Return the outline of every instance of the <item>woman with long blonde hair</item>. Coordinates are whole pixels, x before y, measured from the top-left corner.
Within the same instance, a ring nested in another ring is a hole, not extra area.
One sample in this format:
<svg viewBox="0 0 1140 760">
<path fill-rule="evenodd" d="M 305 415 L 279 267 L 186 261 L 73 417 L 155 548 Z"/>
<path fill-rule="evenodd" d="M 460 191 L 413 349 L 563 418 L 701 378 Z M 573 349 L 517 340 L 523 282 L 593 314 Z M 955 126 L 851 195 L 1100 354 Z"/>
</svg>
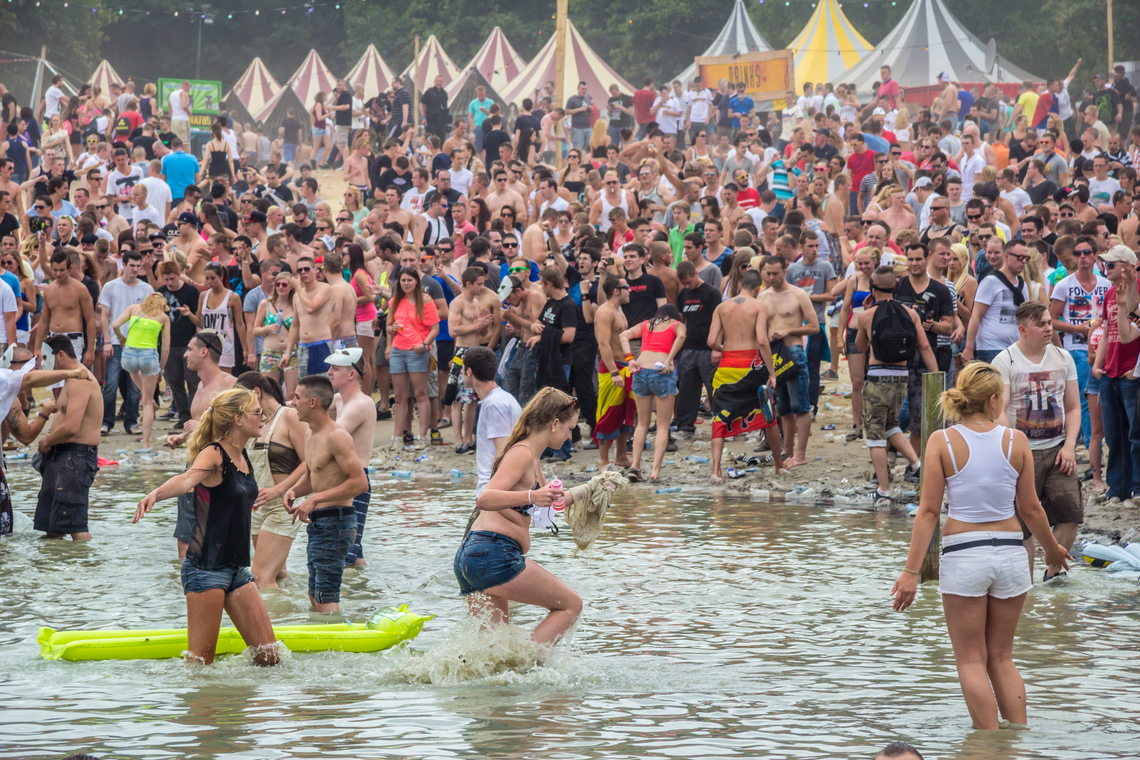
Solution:
<svg viewBox="0 0 1140 760">
<path fill-rule="evenodd" d="M 130 374 L 132 380 L 140 390 L 143 408 L 142 431 L 143 448 L 150 448 L 155 409 L 154 396 L 160 374 L 167 361 L 170 349 L 170 332 L 169 305 L 161 293 L 150 293 L 141 304 L 130 305 L 112 325 L 122 349 L 121 368 Z M 120 329 L 125 323 L 129 332 L 124 336 Z"/>
<path fill-rule="evenodd" d="M 591 157 L 594 168 L 599 168 L 607 161 L 607 148 L 611 143 L 611 139 L 608 134 L 607 128 L 608 124 L 607 120 L 603 118 L 597 118 L 593 124 L 590 141 Z"/>
<path fill-rule="evenodd" d="M 865 302 L 871 294 L 871 273 L 878 267 L 881 256 L 881 250 L 868 245 L 854 253 L 853 260 L 856 269 L 851 277 L 839 283 L 832 291 L 833 296 L 842 294 L 843 299 L 839 317 L 839 325 L 844 331 L 845 339 L 841 347 L 847 358 L 849 372 L 852 383 L 852 410 L 853 422 L 852 429 L 847 435 L 848 440 L 853 441 L 862 437 L 863 388 L 865 383 L 866 355 L 858 351 L 856 344 L 857 329 L 850 326 L 852 316 L 863 313 Z"/>
<path fill-rule="evenodd" d="M 251 512 L 259 490 L 245 446 L 261 434 L 264 416 L 254 392 L 234 387 L 215 396 L 188 440 L 191 468 L 150 492 L 139 502 L 132 522 L 136 523 L 160 501 L 193 491 L 188 544 L 180 573 L 187 604 L 188 642 L 187 661 L 205 665 L 213 663 L 223 609 L 251 650 L 253 662 L 260 665 L 277 665 L 280 658 L 270 620 L 250 569 Z"/>
<path fill-rule="evenodd" d="M 971 273 L 970 251 L 966 245 L 961 243 L 956 243 L 951 246 L 952 255 L 947 270 L 946 277 L 954 283 L 956 291 L 958 317 L 964 325 L 968 326 L 978 285 L 977 281 Z M 965 342 L 963 341 L 951 344 L 956 373 L 961 371 L 964 365 L 960 355 Z"/>
<path fill-rule="evenodd" d="M 892 130 L 904 152 L 909 150 L 913 141 L 913 131 L 909 111 L 904 105 L 898 109 Z"/>
<path fill-rule="evenodd" d="M 945 496 L 949 514 L 942 526 L 942 554 L 939 585 L 949 637 L 954 652 L 960 684 L 975 729 L 998 730 L 1000 718 L 1023 727 L 1027 722 L 1025 685 L 1012 658 L 1013 640 L 1027 591 L 1032 587 L 1029 558 L 1023 544 L 1022 523 L 1043 546 L 1047 565 L 1065 569 L 1073 557 L 1056 541 L 1038 497 L 1034 481 L 1033 453 L 1024 432 L 1002 426 L 1004 381 L 999 371 L 988 363 L 973 361 L 958 375 L 954 387 L 942 394 L 939 405 L 943 417 L 954 427 L 937 431 L 928 438 L 921 497 L 906 563 L 891 591 L 895 611 L 905 610 L 915 599 L 919 570 L 939 521 Z"/>
<path fill-rule="evenodd" d="M 294 329 L 295 317 L 293 310 L 293 275 L 282 271 L 275 278 L 271 292 L 259 305 L 255 315 L 253 332 L 255 337 L 263 338 L 263 348 L 258 369 L 260 373 L 281 383 L 285 389 L 285 398 L 292 398 L 298 379 L 298 367 L 296 355 L 292 352 L 286 357 L 290 332 Z"/>
<path fill-rule="evenodd" d="M 491 478 L 476 498 L 478 513 L 455 556 L 454 570 L 462 595 L 467 597 L 470 612 L 493 624 L 508 623 L 510 601 L 545 607 L 549 612 L 530 634 L 533 641 L 554 646 L 571 627 L 581 612 L 582 600 L 568 585 L 535 562 L 524 557 L 530 546 L 529 529 L 534 521 L 539 525 L 550 525 L 549 509 L 560 496 L 568 507 L 580 498 L 587 498 L 592 484 L 564 491 L 550 486 L 544 477 L 540 459 L 546 449 L 558 449 L 569 440 L 579 416 L 577 399 L 549 386 L 539 391 L 523 410 L 493 464 Z"/>
</svg>

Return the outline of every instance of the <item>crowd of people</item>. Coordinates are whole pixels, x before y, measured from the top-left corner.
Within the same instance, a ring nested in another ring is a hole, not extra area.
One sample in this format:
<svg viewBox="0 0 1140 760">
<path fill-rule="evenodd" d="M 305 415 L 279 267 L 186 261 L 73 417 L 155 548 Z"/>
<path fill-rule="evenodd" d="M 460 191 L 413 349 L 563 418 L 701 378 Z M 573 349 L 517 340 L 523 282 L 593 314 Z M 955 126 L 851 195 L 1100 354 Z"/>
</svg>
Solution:
<svg viewBox="0 0 1140 760">
<path fill-rule="evenodd" d="M 535 601 L 552 610 L 535 635 L 555 642 L 574 621 L 581 602 L 566 585 L 524 558 L 531 512 L 576 497 L 545 482 L 540 463 L 596 449 L 601 471 L 618 470 L 631 481 L 661 482 L 664 456 L 709 420 L 714 482 L 740 474 L 722 462 L 726 440 L 755 433 L 759 464 L 778 472 L 804 465 L 824 382 L 838 382 L 841 356 L 850 375 L 853 423 L 846 440 L 866 443 L 879 496 L 890 496 L 892 456 L 904 456 L 903 480 L 918 482 L 924 373 L 963 379 L 946 416 L 1020 434 L 947 438 L 937 447 L 947 490 L 965 469 L 1014 467 L 1045 510 L 1017 524 L 1006 504 L 991 517 L 1033 555 L 1034 539 L 1047 543 L 1045 579 L 1056 577 L 1083 517 L 1080 482 L 1127 503 L 1140 493 L 1138 226 L 1136 92 L 1117 66 L 1112 79 L 1098 73 L 1079 103 L 1068 93 L 1080 61 L 1065 78 L 1020 85 L 1017 93 L 941 80 L 932 105 L 914 106 L 886 68 L 871 94 L 844 84 L 806 83 L 775 111 L 759 112 L 742 83 L 654 83 L 595 102 L 585 82 L 561 104 L 551 83 L 524 101 L 514 123 L 483 90 L 453 124 L 440 80 L 422 94 L 419 115 L 400 81 L 369 101 L 343 81 L 269 134 L 220 114 L 191 151 L 189 82 L 159 103 L 152 86 L 115 88 L 109 97 L 86 85 L 70 99 L 55 80 L 34 112 L 4 89 L 0 157 L 0 299 L 12 361 L 40 386 L 60 382 L 56 399 L 38 403 L 20 386 L 4 430 L 22 444 L 38 440 L 44 477 L 35 526 L 50 536 L 88 537 L 85 509 L 100 440 L 119 424 L 145 448 L 153 445 L 156 418 L 174 422 L 167 445 L 188 447 L 190 469 L 146 496 L 137 517 L 161 499 L 177 497 L 186 592 L 205 591 L 190 649 L 205 660 L 222 608 L 233 605 L 255 641 L 266 639 L 264 606 L 246 587 L 276 585 L 300 519 L 308 524 L 309 595 L 317 610 L 336 610 L 343 567 L 360 563 L 370 489 L 365 469 L 376 445 L 400 451 L 447 445 L 477 458 L 480 512 L 455 561 L 463 594 L 491 589 L 491 613 L 505 618 L 507 598 Z M 344 199 L 321 198 L 333 168 L 343 172 Z M 976 446 L 994 447 L 990 465 L 965 460 Z M 375 441 L 376 422 L 393 419 L 391 440 Z M 502 556 L 494 573 L 470 558 Z M 234 503 L 217 522 L 209 504 Z M 1076 447 L 1085 448 L 1090 467 L 1079 472 Z M 30 375 L 51 359 L 54 375 Z M 994 390 L 983 399 L 962 382 Z"/>
</svg>

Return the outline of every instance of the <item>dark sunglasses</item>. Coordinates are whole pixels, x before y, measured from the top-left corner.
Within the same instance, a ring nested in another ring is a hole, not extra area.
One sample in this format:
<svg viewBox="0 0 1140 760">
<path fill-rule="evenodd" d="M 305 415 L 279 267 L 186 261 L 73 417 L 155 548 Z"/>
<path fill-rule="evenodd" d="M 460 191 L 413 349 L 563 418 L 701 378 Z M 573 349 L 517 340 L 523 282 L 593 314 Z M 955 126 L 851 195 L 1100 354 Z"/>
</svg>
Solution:
<svg viewBox="0 0 1140 760">
<path fill-rule="evenodd" d="M 518 241 L 507 242 L 509 241 L 505 241 L 501 244 L 503 248 L 518 248 L 519 246 Z"/>
<path fill-rule="evenodd" d="M 967 214 L 967 219 L 973 221 L 979 220 L 983 218 L 983 214 L 977 214 L 975 215 Z"/>
<path fill-rule="evenodd" d="M 306 273 L 312 271 L 312 267 L 298 267 L 297 270 L 298 273 Z"/>
<path fill-rule="evenodd" d="M 1074 250 L 1074 255 L 1078 257 L 1087 256 L 1092 256 L 1096 254 L 1095 250 L 1091 249 L 1080 249 L 1078 250 Z"/>
<path fill-rule="evenodd" d="M 976 238 L 978 241 L 983 243 L 994 237 L 992 234 L 990 235 L 977 235 Z"/>
</svg>

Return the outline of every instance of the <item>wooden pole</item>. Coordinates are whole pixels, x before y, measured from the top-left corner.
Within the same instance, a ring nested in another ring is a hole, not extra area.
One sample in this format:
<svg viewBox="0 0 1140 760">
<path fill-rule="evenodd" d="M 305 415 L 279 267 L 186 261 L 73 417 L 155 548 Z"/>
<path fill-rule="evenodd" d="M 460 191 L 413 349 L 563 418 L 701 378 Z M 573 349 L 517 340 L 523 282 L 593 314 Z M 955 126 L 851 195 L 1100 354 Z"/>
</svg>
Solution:
<svg viewBox="0 0 1140 760">
<path fill-rule="evenodd" d="M 420 45 L 420 39 L 417 34 L 414 38 L 414 51 L 412 84 L 413 96 L 412 112 L 410 115 L 412 124 L 415 126 L 414 134 L 418 133 L 420 93 L 420 86 L 418 81 L 419 69 Z"/>
<path fill-rule="evenodd" d="M 1113 14 L 1113 0 L 1107 0 L 1107 55 L 1108 57 L 1107 68 L 1112 69 L 1114 62 L 1114 37 Z M 1109 72 L 1110 80 L 1111 82 L 1111 72 Z"/>
<path fill-rule="evenodd" d="M 555 107 L 564 106 L 567 95 L 565 91 L 564 79 L 565 65 L 568 0 L 557 0 L 556 15 L 555 81 L 556 95 Z M 563 163 L 563 142 L 556 146 L 556 167 L 561 170 Z M 558 125 L 562 136 L 568 133 L 570 116 L 565 116 Z"/>
<path fill-rule="evenodd" d="M 29 104 L 34 114 L 37 109 L 40 101 L 43 79 L 45 71 L 46 51 L 46 45 L 41 47 L 41 53 L 37 63 L 36 73 L 34 78 L 32 98 Z"/>
<path fill-rule="evenodd" d="M 945 386 L 945 373 L 940 372 L 922 374 L 922 396 L 920 448 L 920 462 L 925 460 L 926 441 L 933 432 L 941 427 L 941 421 L 936 406 Z M 939 556 L 941 541 L 940 516 L 933 534 L 919 572 L 919 582 L 939 579 Z M 921 473 L 924 478 L 926 468 L 922 467 Z M 919 493 L 921 494 L 922 482 L 920 478 Z M 916 412 L 912 409 L 911 414 Z"/>
</svg>

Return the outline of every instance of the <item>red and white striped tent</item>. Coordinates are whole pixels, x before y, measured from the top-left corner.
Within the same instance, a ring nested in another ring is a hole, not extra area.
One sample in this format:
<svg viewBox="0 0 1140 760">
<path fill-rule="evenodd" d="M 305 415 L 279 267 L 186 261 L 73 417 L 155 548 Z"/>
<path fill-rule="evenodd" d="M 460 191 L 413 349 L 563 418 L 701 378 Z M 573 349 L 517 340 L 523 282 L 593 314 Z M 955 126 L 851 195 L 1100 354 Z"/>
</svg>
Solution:
<svg viewBox="0 0 1140 760">
<path fill-rule="evenodd" d="M 395 74 L 381 56 L 373 44 L 369 44 L 364 53 L 346 77 L 346 81 L 352 86 L 360 85 L 364 87 L 364 99 L 367 100 L 377 96 L 381 92 L 389 88 L 391 81 L 395 78 Z"/>
<path fill-rule="evenodd" d="M 336 86 L 337 79 L 328 68 L 315 50 L 310 50 L 304 61 L 288 81 L 289 86 L 295 91 L 300 101 L 308 107 L 312 105 L 314 96 L 320 91 L 330 94 Z"/>
<path fill-rule="evenodd" d="M 110 86 L 113 82 L 121 85 L 126 82 L 121 76 L 117 74 L 108 61 L 102 59 L 87 82 L 93 86 L 99 86 L 104 97 L 110 97 L 111 93 Z M 141 97 L 141 89 L 136 88 L 136 94 Z"/>
<path fill-rule="evenodd" d="M 254 115 L 260 113 L 282 88 L 259 57 L 256 57 L 231 89 L 230 96 L 236 98 L 245 108 L 249 114 Z"/>
<path fill-rule="evenodd" d="M 527 63 L 515 50 L 500 28 L 496 26 L 482 46 L 465 68 L 465 72 L 473 68 L 479 71 L 495 90 L 500 91 L 516 79 Z M 448 88 L 449 97 L 463 85 L 453 82 Z"/>
<path fill-rule="evenodd" d="M 411 64 L 401 73 L 401 78 L 410 76 L 421 91 L 434 86 L 435 77 L 440 75 L 443 79 L 443 85 L 446 89 L 451 82 L 461 71 L 446 53 L 436 37 L 432 34 L 421 48 L 419 58 Z"/>
<path fill-rule="evenodd" d="M 616 83 L 623 94 L 632 95 L 635 89 L 612 69 L 585 41 L 569 19 L 566 23 L 566 57 L 563 75 L 563 92 L 566 99 L 575 93 L 579 81 L 585 81 L 593 102 L 603 108 L 609 96 L 609 86 Z M 507 103 L 520 104 L 524 98 L 534 98 L 547 81 L 554 81 L 556 68 L 555 54 L 556 42 L 554 34 L 535 58 L 500 93 Z"/>
</svg>

